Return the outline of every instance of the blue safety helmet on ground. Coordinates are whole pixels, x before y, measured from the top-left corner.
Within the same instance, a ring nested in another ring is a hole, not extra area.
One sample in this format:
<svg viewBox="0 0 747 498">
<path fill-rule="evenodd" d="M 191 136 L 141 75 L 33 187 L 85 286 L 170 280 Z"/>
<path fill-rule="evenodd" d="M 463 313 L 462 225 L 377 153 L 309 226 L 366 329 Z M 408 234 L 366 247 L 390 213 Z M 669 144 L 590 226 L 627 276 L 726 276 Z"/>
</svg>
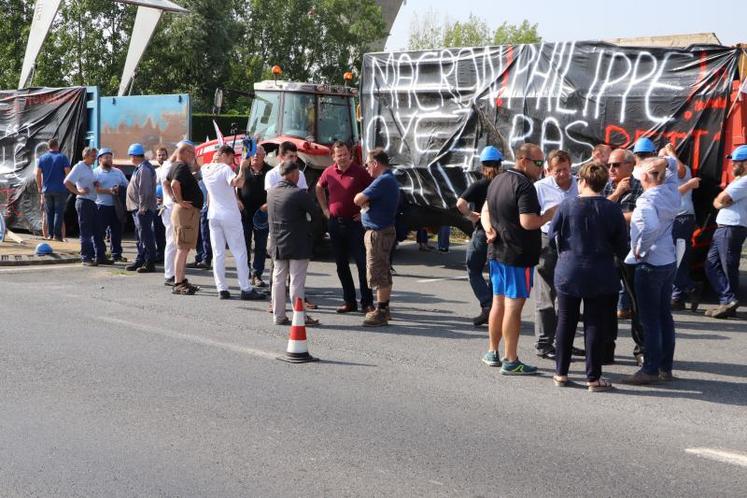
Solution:
<svg viewBox="0 0 747 498">
<path fill-rule="evenodd" d="M 747 145 L 741 145 L 737 147 L 733 150 L 733 152 L 727 157 L 733 161 L 747 161 Z"/>
<path fill-rule="evenodd" d="M 97 154 L 97 159 L 104 155 L 108 155 L 107 154 L 111 155 L 112 153 L 112 149 L 107 147 L 104 147 L 100 149 Z"/>
<path fill-rule="evenodd" d="M 53 249 L 52 248 L 49 244 L 45 243 L 40 243 L 36 246 L 35 251 L 35 255 L 40 256 L 49 255 L 53 253 Z"/>
<path fill-rule="evenodd" d="M 481 163 L 490 162 L 502 162 L 503 158 L 502 154 L 496 147 L 492 146 L 486 146 L 482 151 L 480 155 L 480 159 Z"/>
<path fill-rule="evenodd" d="M 634 154 L 643 153 L 649 153 L 656 154 L 656 147 L 653 141 L 647 137 L 643 137 L 636 141 L 633 151 Z"/>
<path fill-rule="evenodd" d="M 255 213 L 253 217 L 253 224 L 255 229 L 260 230 L 265 230 L 269 228 L 268 221 L 268 217 L 267 213 L 259 209 Z"/>
<path fill-rule="evenodd" d="M 145 151 L 143 146 L 142 145 L 138 143 L 134 143 L 129 146 L 128 151 L 128 155 L 131 156 L 143 156 L 145 155 Z"/>
</svg>

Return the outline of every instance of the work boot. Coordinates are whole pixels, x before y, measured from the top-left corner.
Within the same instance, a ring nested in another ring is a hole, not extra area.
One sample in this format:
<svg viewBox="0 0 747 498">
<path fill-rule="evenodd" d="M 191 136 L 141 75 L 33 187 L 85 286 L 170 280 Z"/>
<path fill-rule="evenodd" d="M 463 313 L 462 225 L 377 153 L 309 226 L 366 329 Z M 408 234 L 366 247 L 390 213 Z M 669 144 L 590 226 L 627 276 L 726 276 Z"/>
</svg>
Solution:
<svg viewBox="0 0 747 498">
<path fill-rule="evenodd" d="M 474 327 L 478 327 L 487 324 L 489 320 L 490 308 L 486 307 L 487 308 L 482 308 L 481 313 L 477 316 L 472 319 Z"/>
<path fill-rule="evenodd" d="M 388 322 L 386 314 L 386 310 L 377 307 L 374 311 L 367 314 L 363 322 L 363 326 L 374 327 L 379 326 L 383 326 L 388 325 Z"/>
</svg>

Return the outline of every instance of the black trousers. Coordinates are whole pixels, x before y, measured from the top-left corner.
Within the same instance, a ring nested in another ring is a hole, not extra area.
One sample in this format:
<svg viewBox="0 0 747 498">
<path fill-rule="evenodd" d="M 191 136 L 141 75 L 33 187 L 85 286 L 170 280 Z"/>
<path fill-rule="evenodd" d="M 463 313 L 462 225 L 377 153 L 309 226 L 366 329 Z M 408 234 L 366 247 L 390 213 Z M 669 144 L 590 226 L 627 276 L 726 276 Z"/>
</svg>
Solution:
<svg viewBox="0 0 747 498">
<path fill-rule="evenodd" d="M 558 318 L 556 334 L 556 374 L 566 376 L 568 372 L 571 360 L 572 347 L 577 325 L 579 320 L 581 301 L 584 305 L 584 335 L 586 355 L 586 375 L 588 381 L 594 381 L 600 378 L 603 363 L 607 348 L 611 339 L 611 333 L 609 317 L 611 313 L 615 313 L 618 295 L 614 294 L 581 298 L 557 292 L 558 308 Z"/>
</svg>

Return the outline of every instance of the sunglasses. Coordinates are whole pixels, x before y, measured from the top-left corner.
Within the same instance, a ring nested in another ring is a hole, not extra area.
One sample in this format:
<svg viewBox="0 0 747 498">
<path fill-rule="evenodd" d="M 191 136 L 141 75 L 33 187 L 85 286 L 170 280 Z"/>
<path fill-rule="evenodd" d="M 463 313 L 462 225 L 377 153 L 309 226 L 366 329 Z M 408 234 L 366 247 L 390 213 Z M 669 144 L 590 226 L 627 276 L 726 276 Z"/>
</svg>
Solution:
<svg viewBox="0 0 747 498">
<path fill-rule="evenodd" d="M 537 167 L 543 167 L 545 162 L 545 160 L 533 160 L 529 158 L 525 157 L 523 157 L 519 159 L 524 159 L 529 161 L 535 165 Z"/>
</svg>

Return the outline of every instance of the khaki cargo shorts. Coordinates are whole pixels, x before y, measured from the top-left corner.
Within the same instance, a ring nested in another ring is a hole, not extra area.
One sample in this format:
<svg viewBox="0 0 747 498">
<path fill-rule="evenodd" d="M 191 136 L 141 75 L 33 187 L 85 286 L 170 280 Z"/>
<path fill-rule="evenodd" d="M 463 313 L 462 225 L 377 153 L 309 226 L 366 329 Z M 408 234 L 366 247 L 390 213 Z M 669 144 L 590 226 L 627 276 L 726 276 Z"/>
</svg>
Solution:
<svg viewBox="0 0 747 498">
<path fill-rule="evenodd" d="M 196 208 L 186 208 L 179 205 L 175 204 L 172 210 L 171 219 L 174 231 L 175 241 L 178 249 L 196 249 L 200 226 L 200 211 Z"/>
<path fill-rule="evenodd" d="M 364 237 L 364 242 L 366 251 L 367 279 L 369 287 L 373 289 L 384 288 L 388 288 L 392 286 L 392 275 L 390 269 L 390 253 L 396 238 L 396 229 L 392 226 L 381 230 L 366 230 Z"/>
</svg>

